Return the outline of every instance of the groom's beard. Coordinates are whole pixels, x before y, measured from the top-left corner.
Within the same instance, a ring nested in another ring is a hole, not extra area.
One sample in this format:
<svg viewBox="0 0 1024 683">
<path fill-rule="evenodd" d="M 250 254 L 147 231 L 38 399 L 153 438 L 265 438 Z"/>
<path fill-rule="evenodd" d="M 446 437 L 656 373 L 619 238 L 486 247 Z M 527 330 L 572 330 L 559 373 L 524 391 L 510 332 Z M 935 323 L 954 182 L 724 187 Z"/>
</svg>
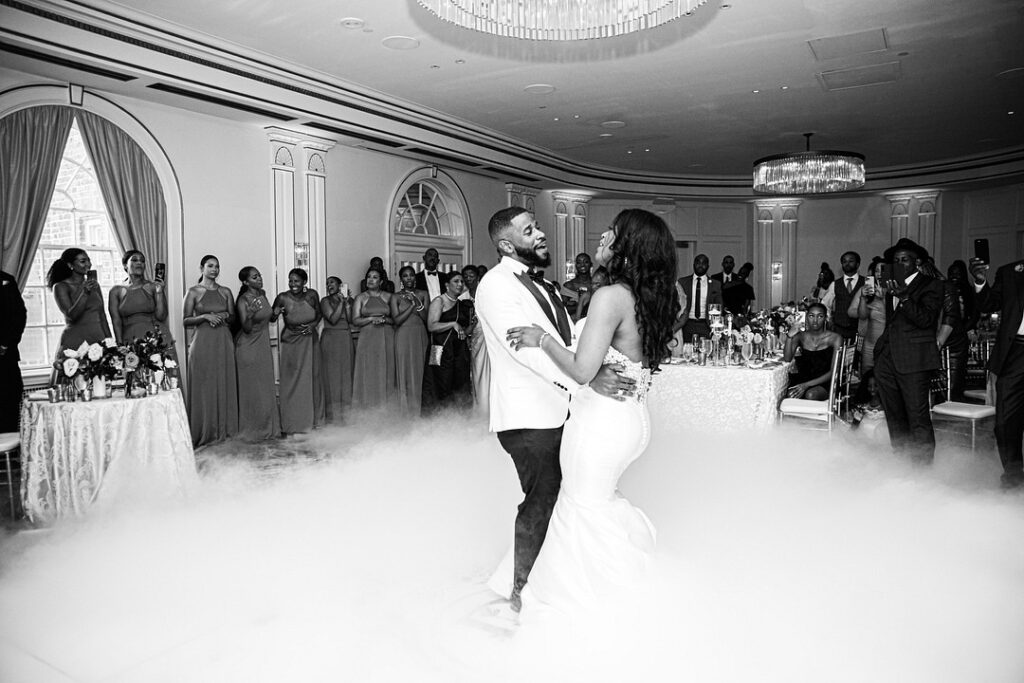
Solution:
<svg viewBox="0 0 1024 683">
<path fill-rule="evenodd" d="M 550 266 L 551 261 L 550 253 L 542 257 L 537 254 L 535 250 L 515 246 L 515 251 L 520 260 L 528 266 L 533 267 L 540 267 L 542 268 Z"/>
</svg>

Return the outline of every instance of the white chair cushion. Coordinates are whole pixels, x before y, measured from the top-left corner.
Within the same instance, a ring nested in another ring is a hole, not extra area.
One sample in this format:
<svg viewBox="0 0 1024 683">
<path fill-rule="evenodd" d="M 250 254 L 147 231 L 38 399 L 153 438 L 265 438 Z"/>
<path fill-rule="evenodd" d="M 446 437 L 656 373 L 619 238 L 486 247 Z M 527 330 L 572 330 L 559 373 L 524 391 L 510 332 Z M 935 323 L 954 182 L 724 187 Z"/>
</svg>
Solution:
<svg viewBox="0 0 1024 683">
<path fill-rule="evenodd" d="M 11 432 L 7 433 L 0 433 L 0 452 L 5 452 L 12 451 L 20 445 L 20 436 L 18 432 Z"/>
<path fill-rule="evenodd" d="M 938 415 L 942 415 L 970 419 L 981 419 L 995 415 L 996 411 L 994 406 L 963 403 L 961 402 L 944 402 L 933 407 L 932 412 Z"/>
<path fill-rule="evenodd" d="M 825 400 L 813 400 L 790 398 L 786 398 L 781 403 L 779 408 L 780 412 L 787 414 L 805 416 L 819 416 L 824 417 L 829 414 L 829 402 Z"/>
</svg>

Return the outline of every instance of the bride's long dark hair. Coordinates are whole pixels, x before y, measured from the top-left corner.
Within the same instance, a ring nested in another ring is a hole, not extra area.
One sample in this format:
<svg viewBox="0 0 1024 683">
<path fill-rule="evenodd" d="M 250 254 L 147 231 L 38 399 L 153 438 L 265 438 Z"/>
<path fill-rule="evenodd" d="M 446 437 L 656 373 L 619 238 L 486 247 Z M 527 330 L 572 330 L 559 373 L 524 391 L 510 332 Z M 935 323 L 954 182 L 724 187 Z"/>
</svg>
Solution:
<svg viewBox="0 0 1024 683">
<path fill-rule="evenodd" d="M 657 371 L 662 360 L 670 354 L 669 344 L 673 337 L 673 324 L 681 307 L 675 291 L 677 264 L 675 239 L 665 222 L 658 216 L 642 209 L 628 209 L 619 213 L 613 221 L 616 236 L 611 248 L 612 256 L 606 267 L 612 282 L 626 284 L 634 294 L 636 316 L 643 352 L 652 371 Z"/>
</svg>

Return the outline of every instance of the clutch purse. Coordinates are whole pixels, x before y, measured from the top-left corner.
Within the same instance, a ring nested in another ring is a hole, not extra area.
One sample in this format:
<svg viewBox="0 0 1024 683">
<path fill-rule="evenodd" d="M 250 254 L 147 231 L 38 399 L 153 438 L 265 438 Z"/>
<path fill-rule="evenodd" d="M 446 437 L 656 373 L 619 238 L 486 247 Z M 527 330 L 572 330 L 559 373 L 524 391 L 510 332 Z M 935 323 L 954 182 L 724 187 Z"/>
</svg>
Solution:
<svg viewBox="0 0 1024 683">
<path fill-rule="evenodd" d="M 443 354 L 444 346 L 435 344 L 430 346 L 428 361 L 428 364 L 432 366 L 440 366 L 442 354 Z"/>
</svg>

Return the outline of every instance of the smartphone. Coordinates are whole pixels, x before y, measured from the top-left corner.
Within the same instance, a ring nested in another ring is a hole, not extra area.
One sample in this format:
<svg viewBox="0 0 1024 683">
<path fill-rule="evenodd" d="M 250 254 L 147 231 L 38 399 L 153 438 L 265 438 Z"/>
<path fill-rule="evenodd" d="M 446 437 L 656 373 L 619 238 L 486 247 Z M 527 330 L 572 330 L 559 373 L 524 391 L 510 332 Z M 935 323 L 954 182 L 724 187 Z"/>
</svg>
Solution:
<svg viewBox="0 0 1024 683">
<path fill-rule="evenodd" d="M 985 238 L 974 239 L 974 256 L 986 265 L 990 263 L 989 239 Z"/>
<path fill-rule="evenodd" d="M 98 277 L 98 275 L 97 270 L 93 269 L 92 269 L 87 272 L 87 278 L 88 280 L 97 281 Z"/>
<path fill-rule="evenodd" d="M 877 277 L 880 282 L 884 283 L 888 283 L 888 281 L 893 279 L 892 264 L 884 263 L 880 263 L 877 268 Z"/>
<path fill-rule="evenodd" d="M 905 284 L 907 275 L 906 266 L 902 263 L 894 263 L 892 266 L 892 279 L 896 280 L 899 285 Z"/>
<path fill-rule="evenodd" d="M 165 278 L 166 272 L 166 263 L 155 263 L 155 280 L 158 282 L 163 282 Z"/>
<path fill-rule="evenodd" d="M 865 286 L 867 287 L 876 288 L 876 281 L 874 276 L 865 276 Z"/>
<path fill-rule="evenodd" d="M 343 298 L 348 298 L 350 293 L 349 285 L 346 283 L 342 283 L 339 289 L 339 292 Z"/>
</svg>

